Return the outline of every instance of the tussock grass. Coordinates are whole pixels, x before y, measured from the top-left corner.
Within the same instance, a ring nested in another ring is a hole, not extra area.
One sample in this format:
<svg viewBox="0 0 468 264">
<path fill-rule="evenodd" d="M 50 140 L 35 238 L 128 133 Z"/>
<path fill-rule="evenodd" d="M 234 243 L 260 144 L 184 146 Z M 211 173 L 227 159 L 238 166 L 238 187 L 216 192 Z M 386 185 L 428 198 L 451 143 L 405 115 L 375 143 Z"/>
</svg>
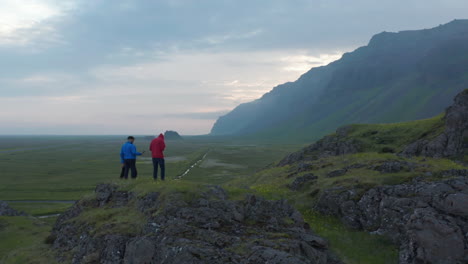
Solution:
<svg viewBox="0 0 468 264">
<path fill-rule="evenodd" d="M 364 152 L 401 152 L 405 146 L 417 140 L 421 139 L 432 140 L 443 132 L 445 128 L 444 119 L 443 121 L 444 113 L 432 118 L 408 122 L 385 124 L 356 124 L 348 126 L 349 131 L 347 137 L 352 138 L 358 141 L 362 144 Z"/>
<path fill-rule="evenodd" d="M 145 217 L 133 206 L 126 206 L 128 207 L 114 208 L 103 208 L 88 210 L 82 213 L 76 218 L 68 220 L 86 226 L 90 226 L 93 228 L 91 232 L 98 236 L 108 234 L 112 234 L 131 235 L 140 234 L 146 222 Z"/>
<path fill-rule="evenodd" d="M 5 264 L 20 264 L 24 263 L 41 264 L 54 264 L 55 262 L 51 251 L 48 245 L 45 244 L 45 239 L 48 237 L 51 227 L 49 223 L 32 218 L 26 217 L 11 217 L 1 216 L 0 221 L 0 263 Z"/>
</svg>

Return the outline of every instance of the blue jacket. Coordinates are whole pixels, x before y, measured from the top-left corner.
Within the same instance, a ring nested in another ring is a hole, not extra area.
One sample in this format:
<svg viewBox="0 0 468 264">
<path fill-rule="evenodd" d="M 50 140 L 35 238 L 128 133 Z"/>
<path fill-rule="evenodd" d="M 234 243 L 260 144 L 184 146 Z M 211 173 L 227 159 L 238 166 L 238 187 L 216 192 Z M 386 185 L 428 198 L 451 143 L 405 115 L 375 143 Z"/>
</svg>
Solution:
<svg viewBox="0 0 468 264">
<path fill-rule="evenodd" d="M 121 163 L 124 163 L 124 160 L 129 159 L 136 159 L 136 156 L 142 155 L 142 153 L 138 152 L 137 151 L 135 145 L 129 142 L 127 142 L 122 146 L 120 154 L 121 159 Z"/>
</svg>

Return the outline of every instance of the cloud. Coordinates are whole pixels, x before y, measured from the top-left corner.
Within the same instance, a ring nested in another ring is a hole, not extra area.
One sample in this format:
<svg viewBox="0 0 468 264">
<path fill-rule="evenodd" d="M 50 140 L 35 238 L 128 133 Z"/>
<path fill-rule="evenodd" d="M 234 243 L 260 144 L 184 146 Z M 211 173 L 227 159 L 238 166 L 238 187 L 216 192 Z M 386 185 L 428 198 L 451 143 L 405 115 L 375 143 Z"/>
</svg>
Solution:
<svg viewBox="0 0 468 264">
<path fill-rule="evenodd" d="M 157 118 L 176 119 L 180 119 L 201 120 L 210 120 L 212 121 L 226 114 L 230 111 L 230 109 L 226 109 L 226 110 L 217 111 L 199 112 L 188 112 L 172 113 L 168 113 L 160 115 L 161 116 L 155 115 L 135 115 L 135 117 L 142 118 Z"/>
<path fill-rule="evenodd" d="M 28 124 L 35 125 L 38 119 L 55 126 L 61 123 L 70 125 L 70 117 L 75 125 L 81 123 L 84 127 L 80 130 L 73 126 L 73 133 L 89 133 L 103 127 L 99 124 L 107 124 L 111 127 L 118 127 L 118 124 L 137 123 L 141 133 L 149 133 L 154 130 L 154 124 L 169 129 L 177 129 L 186 134 L 207 133 L 217 118 L 241 103 L 257 99 L 274 86 L 288 80 L 297 79 L 301 73 L 284 71 L 286 63 L 282 58 L 291 53 L 300 58 L 302 53 L 291 51 L 265 51 L 267 52 L 203 53 L 181 53 L 167 54 L 165 59 L 122 66 L 110 65 L 101 65 L 90 69 L 86 74 L 74 75 L 51 73 L 43 73 L 31 75 L 15 80 L 16 92 L 8 97 L 0 97 L 0 109 L 21 108 L 8 122 L 18 119 L 23 121 L 23 127 Z M 37 107 L 40 111 L 29 112 L 32 106 Z M 130 133 L 125 126 L 119 129 Z M 62 126 L 66 132 L 68 126 Z M 27 89 L 35 86 L 35 90 Z M 2 116 L 3 121 L 8 116 Z"/>
<path fill-rule="evenodd" d="M 61 37 L 52 23 L 53 19 L 64 15 L 67 11 L 71 9 L 73 5 L 64 3 L 60 1 L 29 0 L 23 1 L 3 0 L 0 10 L 0 46 L 25 46 L 36 45 L 41 41 L 47 43 L 54 43 L 58 44 L 62 43 Z"/>
<path fill-rule="evenodd" d="M 10 125 L 0 127 L 0 133 L 80 133 L 131 134 L 148 133 L 160 128 L 176 129 L 185 134 L 208 133 L 217 115 L 242 103 L 258 98 L 278 84 L 294 80 L 311 68 L 326 64 L 368 41 L 373 34 L 383 31 L 429 28 L 456 18 L 467 17 L 468 3 L 464 0 L 419 0 L 409 1 L 397 0 L 389 1 L 357 0 L 348 5 L 341 0 L 246 1 L 218 0 L 154 0 L 91 1 L 27 0 L 21 1 L 3 0 L 0 9 L 0 121 Z"/>
<path fill-rule="evenodd" d="M 212 45 L 216 45 L 236 40 L 241 40 L 250 39 L 262 33 L 262 29 L 258 29 L 244 33 L 233 33 L 221 35 L 217 35 L 209 36 L 203 38 L 199 40 L 200 43 L 204 43 Z"/>
</svg>

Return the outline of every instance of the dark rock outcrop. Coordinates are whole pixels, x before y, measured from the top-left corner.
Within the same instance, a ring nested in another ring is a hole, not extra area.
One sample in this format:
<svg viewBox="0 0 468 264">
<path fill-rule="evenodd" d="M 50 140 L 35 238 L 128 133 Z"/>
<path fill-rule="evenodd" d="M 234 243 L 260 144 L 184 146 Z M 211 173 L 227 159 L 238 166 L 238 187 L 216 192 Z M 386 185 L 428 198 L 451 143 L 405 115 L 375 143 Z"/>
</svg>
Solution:
<svg viewBox="0 0 468 264">
<path fill-rule="evenodd" d="M 110 207 L 115 208 L 122 207 L 126 206 L 128 202 L 134 198 L 132 193 L 121 191 L 117 191 L 118 187 L 117 185 L 105 184 L 98 184 L 95 190 L 96 195 L 96 199 L 100 206 L 106 205 L 111 201 Z"/>
<path fill-rule="evenodd" d="M 451 176 L 468 176 L 468 170 L 466 169 L 451 169 L 442 172 L 442 176 L 446 177 Z"/>
<path fill-rule="evenodd" d="M 315 208 L 323 213 L 337 216 L 348 226 L 387 236 L 400 245 L 400 263 L 414 264 L 419 263 L 444 263 L 459 264 L 468 262 L 468 177 L 458 177 L 458 178 L 432 182 L 415 181 L 411 183 L 391 186 L 383 186 L 370 189 L 361 196 L 357 191 L 341 188 L 337 188 L 324 191 Z"/>
<path fill-rule="evenodd" d="M 0 216 L 27 216 L 27 214 L 23 212 L 18 211 L 10 207 L 7 202 L 1 201 L 0 202 Z"/>
<path fill-rule="evenodd" d="M 445 121 L 445 131 L 433 140 L 419 140 L 407 146 L 402 153 L 407 156 L 424 156 L 441 158 L 439 157 L 455 157 L 465 153 L 468 148 L 468 90 L 465 90 L 456 96 L 454 100 L 454 104 L 447 109 L 444 119 Z"/>
<path fill-rule="evenodd" d="M 111 186 L 99 186 L 95 199 L 79 201 L 67 212 L 59 218 L 51 235 L 56 237 L 53 247 L 58 253 L 58 260 L 63 262 L 70 258 L 72 263 L 175 263 L 179 264 L 190 263 L 283 263 L 288 264 L 315 263 L 319 264 L 342 263 L 329 253 L 327 242 L 310 231 L 300 213 L 289 205 L 286 201 L 268 201 L 250 194 L 242 201 L 228 201 L 226 191 L 216 186 L 196 198 L 187 200 L 179 192 L 163 196 L 157 193 L 150 193 L 141 198 L 131 194 L 121 195 Z M 96 227 L 74 221 L 74 218 L 90 210 L 111 210 L 120 196 L 132 198 L 125 206 L 135 206 L 145 217 L 145 225 L 140 233 L 130 235 L 116 234 L 107 234 L 101 230 L 97 232 Z"/>
<path fill-rule="evenodd" d="M 417 164 L 404 161 L 400 161 L 388 160 L 390 161 L 385 161 L 382 163 L 371 168 L 374 170 L 378 171 L 382 173 L 397 173 L 403 171 L 413 171 L 418 165 Z"/>
<path fill-rule="evenodd" d="M 346 169 L 337 169 L 339 170 L 335 170 L 328 173 L 327 174 L 326 176 L 330 178 L 332 178 L 342 176 L 346 174 L 348 170 Z"/>
<path fill-rule="evenodd" d="M 104 184 L 98 184 L 95 189 L 96 199 L 100 206 L 104 205 L 104 204 L 108 203 L 114 193 L 117 189 L 117 187 L 116 185 Z"/>
<path fill-rule="evenodd" d="M 312 170 L 315 167 L 311 164 L 305 163 L 302 162 L 297 165 L 296 173 L 298 173 Z"/>
<path fill-rule="evenodd" d="M 296 191 L 300 189 L 308 183 L 316 181 L 319 178 L 311 173 L 308 173 L 304 175 L 296 178 L 288 187 L 292 190 Z"/>
</svg>

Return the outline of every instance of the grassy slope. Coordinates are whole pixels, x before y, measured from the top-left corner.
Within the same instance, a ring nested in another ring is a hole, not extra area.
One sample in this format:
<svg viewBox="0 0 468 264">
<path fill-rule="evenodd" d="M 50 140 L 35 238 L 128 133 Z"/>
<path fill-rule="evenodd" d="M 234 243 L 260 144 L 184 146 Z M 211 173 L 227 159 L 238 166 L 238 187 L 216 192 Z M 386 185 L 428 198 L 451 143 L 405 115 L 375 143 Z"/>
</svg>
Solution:
<svg viewBox="0 0 468 264">
<path fill-rule="evenodd" d="M 349 126 L 348 137 L 358 140 L 363 146 L 363 152 L 381 152 L 385 148 L 391 149 L 395 152 L 399 152 L 403 150 L 403 147 L 419 139 L 424 138 L 429 140 L 434 138 L 442 133 L 444 129 L 443 114 L 441 114 L 433 118 L 409 122 L 385 124 L 361 124 Z"/>
<path fill-rule="evenodd" d="M 304 142 L 310 142 L 311 140 L 318 140 L 323 136 L 330 133 L 336 129 L 336 123 L 345 123 L 348 119 L 360 120 L 358 108 L 363 104 L 357 100 L 357 104 L 353 105 L 356 109 L 351 106 L 349 108 L 342 111 L 331 114 L 325 112 L 321 115 L 328 117 L 316 120 L 313 124 L 298 128 L 293 131 L 289 128 L 297 125 L 295 124 L 303 124 L 307 123 L 307 117 L 297 117 L 298 121 L 295 119 L 290 121 L 290 124 L 286 123 L 281 127 L 260 134 L 253 137 L 260 141 L 272 141 L 271 138 L 276 138 L 275 135 L 282 135 L 281 137 L 284 142 L 295 142 L 299 143 Z M 353 125 L 356 129 L 356 134 L 355 135 L 363 130 L 376 130 L 387 134 L 386 136 L 400 137 L 405 130 L 400 128 L 408 127 L 406 131 L 410 131 L 412 133 L 418 133 L 418 131 L 428 131 L 430 126 L 434 125 L 440 128 L 443 127 L 443 123 L 439 122 L 443 115 L 441 115 L 431 118 L 422 120 L 396 123 L 374 124 L 367 124 Z M 333 103 L 331 102 L 323 102 L 324 106 Z M 368 100 L 372 101 L 371 98 L 364 97 L 364 101 Z M 405 135 L 403 138 L 408 139 L 413 139 Z M 401 106 L 402 111 L 407 108 Z M 404 113 L 399 113 L 398 115 L 404 116 Z M 384 101 L 381 105 L 385 105 Z M 364 111 L 372 111 L 367 109 Z M 388 120 L 392 120 L 392 118 L 388 118 Z M 392 133 L 397 132 L 397 134 Z"/>
<path fill-rule="evenodd" d="M 410 122 L 391 124 L 374 124 L 352 125 L 347 127 L 348 133 L 346 139 L 352 139 L 360 143 L 362 147 L 362 153 L 316 159 L 317 153 L 309 153 L 305 160 L 310 159 L 309 163 L 312 167 L 311 171 L 303 172 L 291 177 L 287 177 L 296 170 L 296 164 L 283 167 L 272 167 L 257 173 L 253 176 L 235 179 L 227 185 L 232 194 L 238 195 L 243 192 L 242 188 L 249 188 L 254 190 L 259 194 L 272 199 L 287 199 L 299 209 L 316 232 L 330 240 L 333 249 L 348 263 L 397 263 L 397 248 L 383 238 L 365 233 L 347 229 L 337 219 L 315 213 L 312 209 L 314 204 L 322 191 L 334 187 L 341 186 L 345 188 L 352 188 L 361 193 L 375 186 L 399 184 L 410 181 L 416 177 L 423 177 L 427 180 L 440 179 L 440 172 L 451 169 L 465 169 L 466 167 L 448 159 L 437 159 L 417 157 L 413 158 L 405 158 L 389 152 L 400 152 L 404 146 L 419 139 L 432 139 L 444 131 L 443 115 L 432 118 Z M 390 160 L 409 162 L 415 164 L 415 170 L 404 170 L 400 172 L 383 174 L 371 168 Z M 287 186 L 293 182 L 295 178 L 311 172 L 319 178 L 316 182 L 307 184 L 298 191 L 291 191 Z M 364 164 L 361 168 L 351 169 L 343 176 L 332 178 L 326 177 L 329 172 L 344 168 L 354 164 Z"/>
</svg>

